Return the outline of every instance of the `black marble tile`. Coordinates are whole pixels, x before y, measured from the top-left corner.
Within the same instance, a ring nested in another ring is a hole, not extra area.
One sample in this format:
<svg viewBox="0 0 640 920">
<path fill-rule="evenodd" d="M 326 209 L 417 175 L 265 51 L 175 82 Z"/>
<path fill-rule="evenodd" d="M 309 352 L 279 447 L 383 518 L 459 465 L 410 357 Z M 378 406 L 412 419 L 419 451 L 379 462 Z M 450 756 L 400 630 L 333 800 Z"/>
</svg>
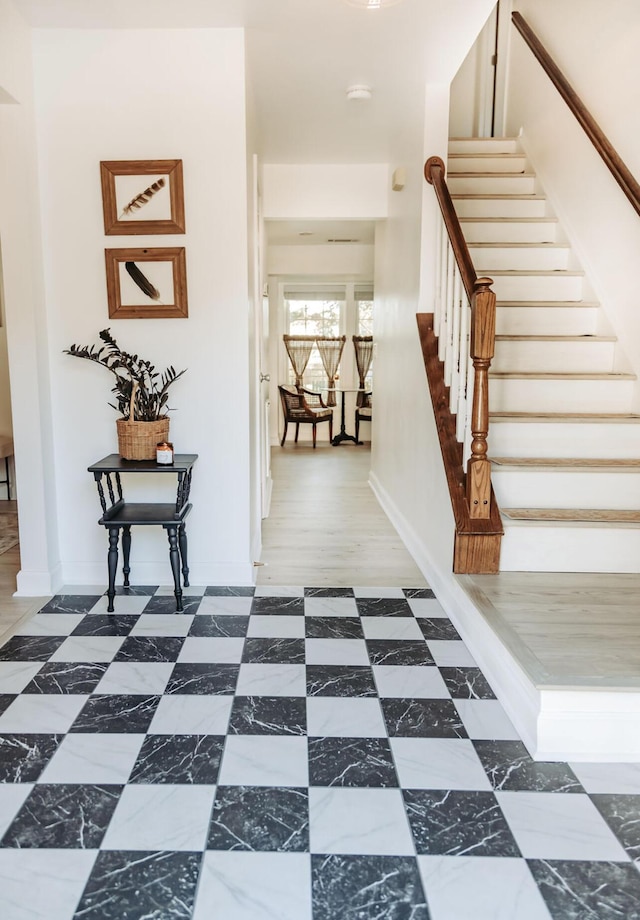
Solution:
<svg viewBox="0 0 640 920">
<path fill-rule="evenodd" d="M 109 663 L 50 662 L 44 664 L 38 673 L 25 688 L 23 694 L 89 694 L 93 692 L 107 669 Z"/>
<path fill-rule="evenodd" d="M 493 788 L 504 791 L 554 792 L 563 793 L 585 793 L 583 788 L 568 764 L 561 762 L 545 762 L 532 760 L 524 744 L 518 741 L 486 741 L 480 740 L 473 743 Z"/>
<path fill-rule="evenodd" d="M 633 860 L 640 864 L 640 794 L 592 794 L 591 798 L 600 813 L 623 846 Z"/>
<path fill-rule="evenodd" d="M 40 609 L 39 613 L 86 613 L 94 607 L 100 599 L 100 595 L 75 595 L 67 594 L 65 595 L 56 595 Z"/>
<path fill-rule="evenodd" d="M 28 783 L 36 781 L 64 738 L 63 734 L 0 734 L 0 783 Z"/>
<path fill-rule="evenodd" d="M 461 638 L 459 634 L 449 619 L 445 617 L 437 618 L 418 617 L 416 621 L 425 638 L 433 640 L 460 640 Z"/>
<path fill-rule="evenodd" d="M 435 594 L 431 588 L 404 588 L 403 591 L 406 598 L 414 598 L 435 599 Z"/>
<path fill-rule="evenodd" d="M 493 792 L 475 791 L 459 791 L 403 790 L 405 806 L 418 853 L 431 855 L 517 857 L 521 855 L 515 840 Z"/>
<path fill-rule="evenodd" d="M 352 638 L 363 639 L 364 635 L 361 622 L 358 617 L 325 616 L 306 616 L 305 621 L 305 634 L 307 638 Z"/>
<path fill-rule="evenodd" d="M 389 616 L 414 617 L 411 609 L 406 599 L 398 598 L 356 598 L 356 604 L 359 616 L 391 617 Z"/>
<path fill-rule="evenodd" d="M 199 614 L 194 620 L 189 631 L 189 636 L 194 637 L 246 637 L 249 621 L 249 616 Z"/>
<path fill-rule="evenodd" d="M 176 662 L 184 643 L 184 637 L 150 636 L 136 636 L 127 636 L 114 659 L 117 662 Z"/>
<path fill-rule="evenodd" d="M 95 849 L 99 847 L 121 794 L 122 785 L 42 784 L 34 787 L 4 836 L 0 845 L 4 848 L 54 848 Z"/>
<path fill-rule="evenodd" d="M 207 586 L 205 592 L 205 596 L 216 596 L 220 597 L 229 596 L 246 596 L 253 597 L 255 590 L 255 586 Z"/>
<path fill-rule="evenodd" d="M 124 615 L 116 613 L 110 614 L 94 614 L 88 615 L 76 626 L 70 635 L 77 636 L 127 636 L 138 620 L 138 615 Z"/>
<path fill-rule="evenodd" d="M 424 665 L 434 665 L 434 660 L 426 643 L 420 640 L 371 640 L 367 639 L 366 644 L 371 665 L 419 666 Z"/>
<path fill-rule="evenodd" d="M 242 659 L 242 663 L 272 663 L 305 664 L 305 640 L 300 638 L 246 638 L 244 645 Z"/>
<path fill-rule="evenodd" d="M 251 735 L 306 735 L 306 699 L 298 697 L 236 696 L 233 703 L 228 730 L 230 734 Z"/>
<path fill-rule="evenodd" d="M 99 851 L 73 920 L 158 920 L 191 920 L 202 854 L 191 852 L 114 851 Z"/>
<path fill-rule="evenodd" d="M 598 862 L 571 860 L 526 860 L 553 920 L 640 920 L 640 874 L 632 863 Z"/>
<path fill-rule="evenodd" d="M 0 694 L 0 715 L 15 701 L 17 694 L 12 694 L 6 693 L 4 694 Z"/>
<path fill-rule="evenodd" d="M 199 596 L 194 597 L 188 596 L 183 596 L 183 611 L 178 612 L 176 609 L 176 600 L 174 595 L 168 595 L 154 596 L 150 598 L 143 611 L 144 615 L 153 614 L 175 614 L 176 616 L 196 614 L 201 603 L 202 598 Z"/>
<path fill-rule="evenodd" d="M 238 786 L 219 786 L 216 792 L 207 845 L 209 850 L 235 850 L 267 852 L 307 852 L 309 848 L 308 792 L 306 788 L 294 788 Z"/>
<path fill-rule="evenodd" d="M 312 888 L 313 920 L 397 920 L 429 920 L 430 915 L 426 902 L 415 857 L 375 856 L 312 855 Z"/>
<path fill-rule="evenodd" d="M 224 743 L 224 736 L 206 735 L 175 735 L 147 735 L 129 778 L 129 783 L 150 784 L 216 784 Z"/>
<path fill-rule="evenodd" d="M 464 699 L 487 700 L 496 698 L 481 670 L 475 667 L 440 667 L 440 673 L 453 699 Z"/>
<path fill-rule="evenodd" d="M 159 586 L 155 585 L 129 585 L 131 586 L 118 585 L 115 589 L 116 596 L 154 596 Z"/>
<path fill-rule="evenodd" d="M 74 733 L 143 733 L 147 731 L 160 700 L 160 696 L 104 694 L 91 696 L 68 731 Z"/>
<path fill-rule="evenodd" d="M 281 597 L 259 596 L 253 598 L 251 609 L 251 614 L 258 615 L 285 615 L 287 616 L 296 615 L 304 616 L 304 597 Z"/>
<path fill-rule="evenodd" d="M 308 745 L 309 771 L 309 782 L 311 786 L 376 787 L 395 787 L 399 785 L 388 740 L 384 738 L 365 738 L 324 737 L 320 738 L 309 738 Z"/>
<path fill-rule="evenodd" d="M 354 597 L 354 593 L 353 588 L 349 587 L 304 587 L 304 597 L 311 597 L 334 598 L 341 597 Z"/>
<path fill-rule="evenodd" d="M 371 667 L 343 665 L 306 665 L 307 696 L 350 697 L 373 697 L 378 696 Z"/>
<path fill-rule="evenodd" d="M 229 695 L 235 692 L 239 671 L 239 665 L 231 664 L 189 663 L 180 663 L 175 665 L 170 679 L 165 690 L 165 694 Z"/>
<path fill-rule="evenodd" d="M 395 737 L 468 738 L 467 733 L 456 708 L 451 700 L 442 699 L 383 698 L 381 704 L 389 735 Z"/>
<path fill-rule="evenodd" d="M 47 661 L 67 638 L 66 636 L 12 636 L 0 649 L 0 661 Z"/>
</svg>

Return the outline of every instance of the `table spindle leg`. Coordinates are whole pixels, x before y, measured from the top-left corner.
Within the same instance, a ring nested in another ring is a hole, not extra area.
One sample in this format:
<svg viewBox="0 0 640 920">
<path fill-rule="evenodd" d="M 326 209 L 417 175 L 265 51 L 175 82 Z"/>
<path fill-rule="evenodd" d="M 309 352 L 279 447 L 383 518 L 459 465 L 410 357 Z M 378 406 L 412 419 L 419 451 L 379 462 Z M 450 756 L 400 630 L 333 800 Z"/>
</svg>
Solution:
<svg viewBox="0 0 640 920">
<path fill-rule="evenodd" d="M 114 612 L 115 582 L 118 558 L 118 551 L 119 527 L 109 527 L 108 573 L 108 589 L 107 593 L 108 599 L 108 603 L 107 612 Z"/>
<path fill-rule="evenodd" d="M 181 559 L 182 561 L 182 569 L 184 586 L 189 587 L 189 571 L 187 557 L 187 540 L 186 529 L 183 523 L 178 529 L 178 539 Z"/>
<path fill-rule="evenodd" d="M 170 550 L 169 549 L 171 567 L 174 581 L 177 612 L 183 612 L 182 593 L 180 578 L 180 554 L 178 546 L 177 526 L 171 526 L 166 528 L 168 537 Z"/>
<path fill-rule="evenodd" d="M 130 562 L 131 538 L 131 526 L 124 526 L 122 536 L 123 564 L 123 570 L 124 586 L 129 588 Z"/>
</svg>

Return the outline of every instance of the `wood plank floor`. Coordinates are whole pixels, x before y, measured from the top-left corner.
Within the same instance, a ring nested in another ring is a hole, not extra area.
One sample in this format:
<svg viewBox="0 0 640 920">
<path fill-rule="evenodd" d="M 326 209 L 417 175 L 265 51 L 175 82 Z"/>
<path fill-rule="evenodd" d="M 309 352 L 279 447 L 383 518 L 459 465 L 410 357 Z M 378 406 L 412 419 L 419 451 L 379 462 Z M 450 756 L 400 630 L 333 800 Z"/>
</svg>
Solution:
<svg viewBox="0 0 640 920">
<path fill-rule="evenodd" d="M 49 598 L 20 598 L 12 597 L 16 589 L 16 576 L 20 568 L 20 556 L 19 547 L 15 546 L 4 553 L 0 555 L 0 644 L 4 643 L 13 633 L 18 625 L 40 609 Z M 0 513 L 17 512 L 17 502 L 1 500 L 0 505 Z"/>
<path fill-rule="evenodd" d="M 425 579 L 379 505 L 368 483 L 371 455 L 367 446 L 343 445 L 337 448 L 320 444 L 315 451 L 309 446 L 288 444 L 283 448 L 272 448 L 273 493 L 269 518 L 263 521 L 263 552 L 257 580 L 259 585 L 426 587 Z"/>
</svg>

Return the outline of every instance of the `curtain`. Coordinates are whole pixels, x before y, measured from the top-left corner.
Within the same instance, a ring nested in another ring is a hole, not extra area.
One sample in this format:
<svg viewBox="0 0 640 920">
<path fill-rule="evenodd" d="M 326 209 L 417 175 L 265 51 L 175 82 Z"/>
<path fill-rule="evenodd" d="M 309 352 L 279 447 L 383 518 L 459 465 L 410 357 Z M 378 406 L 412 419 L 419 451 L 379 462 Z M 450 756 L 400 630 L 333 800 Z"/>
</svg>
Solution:
<svg viewBox="0 0 640 920">
<path fill-rule="evenodd" d="M 365 393 L 363 392 L 365 385 L 365 379 L 371 366 L 373 354 L 373 336 L 358 336 L 354 335 L 352 338 L 354 346 L 356 362 L 359 378 L 359 387 L 361 391 L 357 395 L 357 407 L 359 408 L 366 404 Z"/>
<path fill-rule="evenodd" d="M 335 389 L 335 380 L 346 339 L 345 335 L 339 337 L 318 337 L 316 341 L 325 372 L 328 378 L 328 385 L 329 389 L 327 403 L 328 406 L 336 406 Z"/>
<path fill-rule="evenodd" d="M 286 350 L 296 377 L 295 385 L 300 388 L 303 384 L 303 375 L 309 360 L 310 355 L 316 338 L 315 336 L 292 336 L 285 334 L 283 338 Z"/>
</svg>

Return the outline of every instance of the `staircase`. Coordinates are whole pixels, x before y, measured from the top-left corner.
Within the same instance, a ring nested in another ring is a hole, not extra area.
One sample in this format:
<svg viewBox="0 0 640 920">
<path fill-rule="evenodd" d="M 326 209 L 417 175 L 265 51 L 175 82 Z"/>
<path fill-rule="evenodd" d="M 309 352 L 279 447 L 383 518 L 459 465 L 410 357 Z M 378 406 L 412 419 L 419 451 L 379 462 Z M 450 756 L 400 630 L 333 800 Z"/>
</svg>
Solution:
<svg viewBox="0 0 640 920">
<path fill-rule="evenodd" d="M 492 481 L 504 523 L 500 570 L 508 571 L 640 572 L 640 416 L 632 411 L 636 377 L 626 369 L 624 356 L 615 335 L 552 211 L 517 139 L 455 139 L 450 142 L 447 182 L 478 276 L 491 276 L 497 299 L 496 351 L 490 374 L 490 418 L 489 451 L 492 463 Z"/>
</svg>

